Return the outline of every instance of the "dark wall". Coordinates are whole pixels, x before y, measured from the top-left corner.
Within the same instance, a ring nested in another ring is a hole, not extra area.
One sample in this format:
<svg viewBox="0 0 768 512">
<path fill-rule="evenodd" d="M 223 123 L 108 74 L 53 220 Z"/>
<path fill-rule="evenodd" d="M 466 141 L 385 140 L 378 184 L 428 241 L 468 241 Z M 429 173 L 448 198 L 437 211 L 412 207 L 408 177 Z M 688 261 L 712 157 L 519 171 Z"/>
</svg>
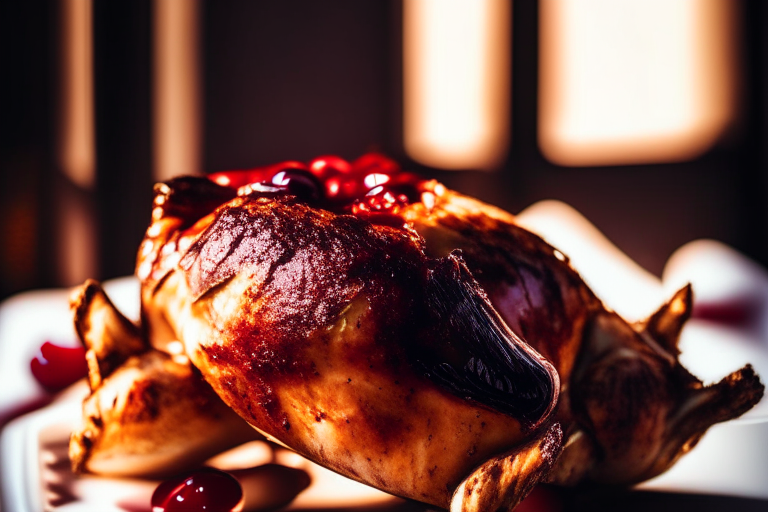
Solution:
<svg viewBox="0 0 768 512">
<path fill-rule="evenodd" d="M 658 274 L 672 250 L 696 238 L 711 237 L 730 244 L 768 266 L 768 150 L 766 146 L 766 94 L 768 5 L 760 0 L 742 0 L 740 37 L 743 92 L 738 128 L 726 140 L 695 161 L 673 164 L 583 168 L 562 168 L 548 162 L 537 149 L 536 132 L 538 11 L 535 0 L 513 0 L 512 136 L 508 161 L 498 172 L 442 172 L 410 162 L 403 153 L 401 138 L 400 0 L 358 0 L 253 2 L 244 0 L 202 1 L 204 92 L 204 169 L 208 171 L 257 166 L 286 159 L 306 160 L 330 152 L 351 159 L 370 149 L 383 150 L 402 160 L 405 166 L 442 180 L 448 185 L 515 212 L 540 199 L 559 199 L 573 205 L 641 265 Z M 52 269 L 56 257 L 51 228 L 56 194 L 62 190 L 53 167 L 57 1 L 0 2 L 0 126 L 0 297 L 25 288 L 60 285 Z M 151 0 L 95 2 L 95 49 L 98 187 L 93 198 L 101 228 L 97 277 L 105 278 L 132 273 L 135 249 L 149 220 L 151 193 Z"/>
<path fill-rule="evenodd" d="M 45 285 L 51 282 L 50 263 L 50 232 L 45 229 L 49 224 L 47 210 L 50 204 L 46 183 L 49 178 L 52 126 L 50 115 L 52 84 L 52 59 L 54 16 L 52 5 L 46 2 L 24 2 L 0 1 L 0 129 L 0 298 L 19 290 Z"/>
<path fill-rule="evenodd" d="M 94 2 L 94 75 L 96 142 L 96 182 L 95 199 L 99 242 L 97 271 L 100 278 L 120 276 L 133 273 L 136 253 L 150 219 L 152 192 L 151 62 L 151 0 L 110 0 Z"/>
<path fill-rule="evenodd" d="M 276 2 L 229 1 L 206 1 L 204 17 L 205 57 L 205 168 L 209 171 L 253 166 L 291 159 L 307 160 L 322 154 L 338 154 L 350 159 L 369 149 L 390 149 L 393 131 L 393 89 L 400 85 L 392 79 L 395 35 L 390 28 L 395 25 L 393 2 L 385 0 L 333 0 L 329 1 L 291 0 Z"/>
</svg>

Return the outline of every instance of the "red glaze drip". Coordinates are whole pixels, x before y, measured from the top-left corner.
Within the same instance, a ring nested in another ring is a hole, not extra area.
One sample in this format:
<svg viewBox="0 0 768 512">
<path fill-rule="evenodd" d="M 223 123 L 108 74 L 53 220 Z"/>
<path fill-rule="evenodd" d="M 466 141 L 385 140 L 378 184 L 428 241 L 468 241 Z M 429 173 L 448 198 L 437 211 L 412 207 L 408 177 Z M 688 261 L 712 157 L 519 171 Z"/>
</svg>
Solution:
<svg viewBox="0 0 768 512">
<path fill-rule="evenodd" d="M 85 350 L 81 347 L 62 347 L 46 341 L 41 347 L 39 352 L 31 361 L 30 368 L 34 377 L 42 386 L 51 391 L 58 391 L 72 384 L 87 375 L 87 365 L 85 357 Z"/>
<path fill-rule="evenodd" d="M 733 299 L 729 301 L 719 302 L 701 303 L 695 304 L 693 308 L 692 317 L 734 327 L 748 327 L 754 324 L 759 317 L 762 306 L 759 301 L 751 300 L 747 297 L 739 299 Z"/>
<path fill-rule="evenodd" d="M 228 473 L 211 468 L 203 468 L 180 477 L 163 482 L 157 487 L 152 496 L 151 503 L 153 512 L 235 512 L 243 509 L 243 491 L 238 481 Z"/>
<path fill-rule="evenodd" d="M 404 223 L 399 214 L 403 207 L 420 200 L 421 192 L 432 190 L 432 182 L 426 181 L 413 174 L 401 172 L 399 165 L 393 160 L 377 153 L 369 153 L 350 163 L 336 156 L 324 156 L 316 158 L 306 165 L 299 162 L 291 161 L 256 169 L 221 172 L 209 175 L 209 179 L 221 185 L 237 189 L 239 195 L 285 191 L 296 196 L 312 205 L 340 213 L 352 213 L 377 224 L 400 226 Z"/>
</svg>

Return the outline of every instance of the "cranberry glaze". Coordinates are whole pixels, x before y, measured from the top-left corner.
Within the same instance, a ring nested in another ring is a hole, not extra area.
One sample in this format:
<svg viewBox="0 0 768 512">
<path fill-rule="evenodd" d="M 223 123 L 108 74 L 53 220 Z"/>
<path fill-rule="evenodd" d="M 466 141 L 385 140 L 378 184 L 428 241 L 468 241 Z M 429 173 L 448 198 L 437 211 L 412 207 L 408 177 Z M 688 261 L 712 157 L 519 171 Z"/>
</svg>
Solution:
<svg viewBox="0 0 768 512">
<path fill-rule="evenodd" d="M 307 165 L 293 160 L 258 169 L 221 172 L 210 175 L 209 179 L 222 186 L 236 189 L 239 196 L 252 194 L 287 193 L 294 195 L 309 205 L 338 213 L 351 213 L 375 224 L 402 226 L 405 222 L 399 215 L 402 208 L 415 201 L 430 201 L 436 182 L 423 179 L 414 174 L 402 172 L 396 162 L 380 154 L 369 153 L 350 163 L 336 156 L 325 156 L 314 159 Z"/>
</svg>

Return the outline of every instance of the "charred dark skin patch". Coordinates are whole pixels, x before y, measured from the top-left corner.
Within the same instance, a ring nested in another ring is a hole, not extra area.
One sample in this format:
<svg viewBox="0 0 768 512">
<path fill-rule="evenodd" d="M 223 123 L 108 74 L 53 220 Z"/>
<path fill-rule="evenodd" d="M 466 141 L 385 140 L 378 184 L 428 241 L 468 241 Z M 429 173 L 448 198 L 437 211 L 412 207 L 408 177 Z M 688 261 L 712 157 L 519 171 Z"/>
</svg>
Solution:
<svg viewBox="0 0 768 512">
<path fill-rule="evenodd" d="M 442 225 L 462 235 L 458 240 L 469 240 L 473 242 L 459 247 L 467 266 L 494 304 L 505 301 L 496 299 L 502 294 L 514 293 L 520 297 L 514 309 L 498 311 L 512 330 L 559 368 L 561 344 L 572 338 L 577 312 L 569 308 L 559 279 L 568 279 L 569 288 L 583 293 L 595 308 L 600 304 L 569 265 L 560 261 L 549 245 L 536 235 L 516 225 L 501 222 L 487 216 L 448 217 L 439 219 Z M 554 269 L 560 269 L 556 275 Z"/>
<path fill-rule="evenodd" d="M 426 339 L 440 340 L 441 347 L 432 347 L 418 356 L 429 377 L 458 396 L 479 402 L 520 419 L 529 426 L 537 423 L 550 412 L 559 392 L 559 384 L 552 369 L 547 366 L 542 357 L 529 348 L 509 329 L 493 308 L 483 291 L 474 279 L 457 251 L 440 260 L 430 273 L 426 285 L 426 303 L 438 335 Z"/>
</svg>

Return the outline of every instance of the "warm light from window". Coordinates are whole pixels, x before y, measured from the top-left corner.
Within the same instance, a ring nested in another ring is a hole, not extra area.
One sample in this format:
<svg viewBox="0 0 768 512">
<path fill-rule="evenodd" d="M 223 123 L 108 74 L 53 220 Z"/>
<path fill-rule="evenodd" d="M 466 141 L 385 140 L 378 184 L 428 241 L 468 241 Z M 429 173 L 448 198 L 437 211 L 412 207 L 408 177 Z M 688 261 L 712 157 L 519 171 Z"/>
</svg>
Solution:
<svg viewBox="0 0 768 512">
<path fill-rule="evenodd" d="M 95 181 L 95 145 L 93 77 L 92 4 L 91 0 L 63 0 L 61 1 L 60 92 L 59 145 L 59 159 L 62 171 L 72 182 L 85 189 L 93 188 Z"/>
<path fill-rule="evenodd" d="M 691 159 L 710 148 L 723 133 L 734 116 L 734 55 L 732 27 L 734 4 L 728 0 L 544 0 L 540 4 L 540 62 L 539 143 L 546 157 L 561 165 L 593 165 L 661 162 Z"/>
<path fill-rule="evenodd" d="M 201 146 L 201 120 L 199 64 L 198 16 L 199 6 L 197 0 L 154 0 L 154 101 L 153 105 L 154 123 L 154 163 L 153 178 L 158 181 L 164 181 L 180 174 L 195 174 L 200 172 Z"/>
<path fill-rule="evenodd" d="M 509 138 L 510 12 L 509 0 L 409 0 L 403 3 L 404 85 L 404 142 L 406 151 L 413 159 L 430 166 L 448 169 L 492 169 L 504 160 Z"/>
</svg>

